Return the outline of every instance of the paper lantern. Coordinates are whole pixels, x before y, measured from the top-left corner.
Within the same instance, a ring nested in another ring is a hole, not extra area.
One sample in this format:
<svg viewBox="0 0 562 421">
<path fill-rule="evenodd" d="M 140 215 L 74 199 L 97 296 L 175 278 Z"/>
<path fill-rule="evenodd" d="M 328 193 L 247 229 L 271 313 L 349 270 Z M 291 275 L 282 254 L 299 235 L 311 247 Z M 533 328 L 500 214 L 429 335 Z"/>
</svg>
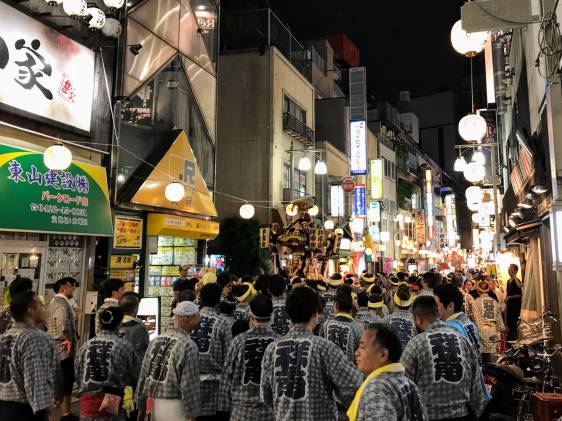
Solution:
<svg viewBox="0 0 562 421">
<path fill-rule="evenodd" d="M 122 31 L 122 26 L 118 20 L 113 18 L 106 18 L 106 21 L 104 25 L 101 30 L 102 34 L 107 37 L 112 38 L 117 38 L 121 35 Z"/>
<path fill-rule="evenodd" d="M 298 165 L 298 169 L 301 171 L 307 171 L 311 169 L 311 162 L 309 158 L 307 157 L 302 157 L 299 161 Z"/>
<path fill-rule="evenodd" d="M 471 160 L 472 162 L 476 162 L 482 164 L 480 165 L 485 165 L 486 163 L 486 159 L 484 153 L 480 150 L 476 150 L 473 154 Z"/>
<path fill-rule="evenodd" d="M 103 28 L 106 20 L 106 17 L 104 12 L 98 8 L 94 7 L 89 7 L 91 8 L 87 8 L 86 16 L 86 20 L 88 24 L 90 29 L 94 31 Z"/>
<path fill-rule="evenodd" d="M 334 223 L 332 220 L 326 220 L 324 224 L 324 228 L 328 230 L 330 230 L 334 229 L 335 224 Z"/>
<path fill-rule="evenodd" d="M 318 206 L 315 205 L 310 208 L 309 207 L 308 211 L 307 211 L 310 216 L 314 217 L 318 215 L 319 211 L 319 210 Z"/>
<path fill-rule="evenodd" d="M 66 14 L 75 19 L 86 16 L 87 10 L 87 4 L 85 0 L 64 0 L 62 4 L 63 10 Z"/>
<path fill-rule="evenodd" d="M 124 5 L 125 1 L 123 0 L 103 0 L 103 2 L 105 5 L 107 7 L 111 9 L 118 9 L 122 7 Z"/>
<path fill-rule="evenodd" d="M 485 169 L 483 165 L 479 163 L 475 162 L 471 162 L 467 164 L 467 165 L 463 173 L 466 180 L 472 183 L 477 183 L 483 180 L 485 176 Z"/>
<path fill-rule="evenodd" d="M 466 141 L 479 141 L 485 136 L 487 129 L 487 124 L 483 117 L 477 114 L 468 114 L 462 118 L 459 122 L 458 127 L 458 131 L 461 137 Z"/>
<path fill-rule="evenodd" d="M 250 219 L 254 216 L 255 212 L 255 209 L 253 205 L 248 203 L 241 206 L 239 212 L 240 216 L 244 219 Z"/>
<path fill-rule="evenodd" d="M 467 163 L 463 156 L 460 156 L 455 160 L 454 165 L 454 171 L 458 172 L 462 172 L 465 170 Z"/>
<path fill-rule="evenodd" d="M 462 29 L 462 23 L 460 19 L 453 26 L 451 32 L 451 44 L 456 51 L 468 57 L 474 57 L 483 50 L 488 37 L 488 32 L 476 32 L 468 33 Z"/>
<path fill-rule="evenodd" d="M 66 146 L 62 145 L 52 145 L 45 150 L 43 155 L 43 159 L 45 166 L 51 170 L 60 171 L 66 170 L 70 166 L 72 162 L 72 153 Z"/>
<path fill-rule="evenodd" d="M 185 188 L 182 183 L 176 182 L 171 182 L 166 186 L 165 191 L 165 196 L 167 200 L 177 203 L 185 196 Z"/>
<path fill-rule="evenodd" d="M 478 203 L 482 202 L 482 200 L 484 196 L 483 192 L 481 188 L 477 186 L 471 186 L 467 188 L 465 192 L 465 196 L 468 202 L 474 203 L 474 202 Z"/>
<path fill-rule="evenodd" d="M 324 161 L 317 161 L 316 165 L 315 163 L 315 168 L 314 170 L 315 174 L 319 175 L 323 175 L 327 174 L 327 167 Z"/>
<path fill-rule="evenodd" d="M 471 219 L 472 217 L 472 221 L 477 224 L 480 224 L 482 220 L 482 215 L 479 214 L 481 213 L 473 213 Z"/>
</svg>

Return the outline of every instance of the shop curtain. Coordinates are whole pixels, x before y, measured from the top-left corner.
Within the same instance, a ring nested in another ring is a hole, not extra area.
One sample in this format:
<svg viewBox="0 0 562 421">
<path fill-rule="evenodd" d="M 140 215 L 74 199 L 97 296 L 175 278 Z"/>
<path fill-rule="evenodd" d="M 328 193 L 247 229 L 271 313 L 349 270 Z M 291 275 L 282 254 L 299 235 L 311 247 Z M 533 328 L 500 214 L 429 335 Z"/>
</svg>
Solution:
<svg viewBox="0 0 562 421">
<path fill-rule="evenodd" d="M 539 260 L 540 254 L 539 250 L 540 246 L 538 238 L 530 238 L 526 253 L 525 259 L 527 263 L 523 280 L 524 282 L 521 313 L 521 320 L 530 321 L 537 319 L 542 314 L 541 303 L 541 295 L 540 274 L 541 266 Z"/>
</svg>

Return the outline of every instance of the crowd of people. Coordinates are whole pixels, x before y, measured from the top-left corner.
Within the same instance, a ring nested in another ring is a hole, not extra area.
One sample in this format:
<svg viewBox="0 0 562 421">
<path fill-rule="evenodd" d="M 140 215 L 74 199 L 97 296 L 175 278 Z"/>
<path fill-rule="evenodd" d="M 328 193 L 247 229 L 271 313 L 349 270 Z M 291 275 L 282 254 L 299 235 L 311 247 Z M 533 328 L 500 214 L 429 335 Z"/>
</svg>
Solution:
<svg viewBox="0 0 562 421">
<path fill-rule="evenodd" d="M 31 280 L 19 277 L 9 285 L 11 303 L 0 310 L 0 420 L 46 420 L 56 407 L 62 421 L 77 419 L 71 410 L 71 395 L 79 396 L 80 419 L 89 421 L 132 420 L 236 420 L 390 420 L 478 420 L 490 398 L 484 383 L 481 366 L 495 351 L 504 333 L 515 335 L 512 321 L 521 302 L 521 283 L 516 276 L 518 267 L 510 267 L 511 278 L 506 291 L 492 278 L 482 274 L 453 273 L 446 277 L 431 271 L 420 276 L 403 273 L 388 276 L 368 274 L 343 276 L 337 273 L 324 281 L 289 278 L 279 275 L 241 278 L 225 273 L 195 279 L 179 278 L 174 284 L 173 316 L 166 330 L 150 342 L 145 324 L 137 318 L 139 295 L 124 291 L 124 282 L 110 278 L 103 287 L 104 302 L 95 314 L 95 335 L 79 347 L 73 296 L 77 283 L 73 278 L 62 278 L 55 284 L 55 295 L 47 307 L 32 289 Z"/>
</svg>

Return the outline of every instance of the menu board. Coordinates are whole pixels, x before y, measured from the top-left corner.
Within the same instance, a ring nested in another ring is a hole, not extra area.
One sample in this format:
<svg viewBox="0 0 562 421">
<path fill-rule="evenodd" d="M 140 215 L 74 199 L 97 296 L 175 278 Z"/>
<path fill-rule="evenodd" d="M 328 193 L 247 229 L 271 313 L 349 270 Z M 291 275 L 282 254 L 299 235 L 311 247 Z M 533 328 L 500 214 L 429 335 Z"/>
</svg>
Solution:
<svg viewBox="0 0 562 421">
<path fill-rule="evenodd" d="M 174 247 L 160 247 L 160 245 L 157 249 L 157 254 L 150 255 L 150 265 L 173 265 L 173 261 Z"/>
</svg>

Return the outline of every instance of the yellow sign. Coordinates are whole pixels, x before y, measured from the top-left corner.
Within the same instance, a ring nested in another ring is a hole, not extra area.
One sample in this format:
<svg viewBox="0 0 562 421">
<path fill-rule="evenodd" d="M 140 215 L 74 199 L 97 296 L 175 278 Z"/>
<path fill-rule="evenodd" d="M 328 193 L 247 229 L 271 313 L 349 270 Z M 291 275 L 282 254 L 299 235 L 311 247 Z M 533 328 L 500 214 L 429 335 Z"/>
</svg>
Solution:
<svg viewBox="0 0 562 421">
<path fill-rule="evenodd" d="M 219 232 L 219 224 L 216 222 L 165 214 L 149 213 L 147 221 L 147 235 L 154 236 L 158 235 L 163 236 L 170 236 L 191 238 L 198 239 L 213 239 L 217 237 Z"/>
<path fill-rule="evenodd" d="M 115 216 L 114 233 L 114 248 L 138 249 L 142 248 L 142 238 L 143 220 L 139 218 L 119 216 Z"/>
<path fill-rule="evenodd" d="M 110 265 L 111 269 L 133 269 L 137 260 L 137 256 L 131 255 L 111 255 L 110 261 Z"/>
<path fill-rule="evenodd" d="M 162 276 L 169 276 L 173 277 L 175 276 L 179 276 L 179 267 L 177 266 L 163 266 L 162 269 Z"/>
<path fill-rule="evenodd" d="M 218 216 L 216 209 L 203 177 L 200 171 L 186 134 L 183 130 L 178 132 L 178 136 L 165 154 L 135 194 L 131 200 L 132 203 L 146 205 L 213 217 Z M 180 182 L 185 188 L 185 196 L 177 202 L 171 202 L 165 196 L 165 188 L 171 182 Z"/>
<path fill-rule="evenodd" d="M 415 212 L 415 226 L 416 238 L 417 244 L 424 244 L 425 242 L 425 219 L 424 210 L 422 209 L 416 209 Z"/>
<path fill-rule="evenodd" d="M 370 180 L 371 194 L 371 198 L 375 200 L 379 200 L 383 198 L 383 170 L 382 159 L 375 159 L 370 161 Z"/>
</svg>

